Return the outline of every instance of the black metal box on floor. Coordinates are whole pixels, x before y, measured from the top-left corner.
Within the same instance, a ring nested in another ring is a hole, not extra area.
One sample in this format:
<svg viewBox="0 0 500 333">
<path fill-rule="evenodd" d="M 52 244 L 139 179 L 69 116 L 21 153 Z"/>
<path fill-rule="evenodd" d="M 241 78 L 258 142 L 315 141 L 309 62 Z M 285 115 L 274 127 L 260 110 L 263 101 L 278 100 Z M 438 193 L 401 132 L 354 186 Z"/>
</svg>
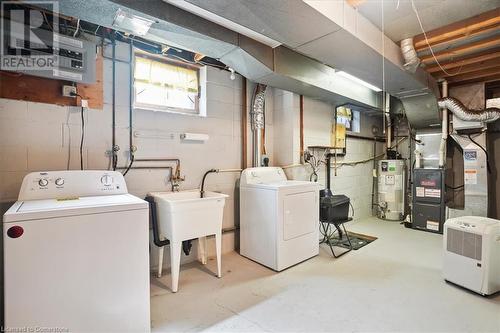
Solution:
<svg viewBox="0 0 500 333">
<path fill-rule="evenodd" d="M 332 196 L 322 197 L 320 200 L 320 220 L 323 222 L 333 222 L 344 221 L 348 219 L 349 211 L 349 206 L 350 200 L 347 196 L 343 195 L 334 195 Z"/>
<path fill-rule="evenodd" d="M 412 217 L 412 228 L 437 233 L 443 233 L 443 225 L 445 221 L 445 169 L 414 169 Z"/>
</svg>

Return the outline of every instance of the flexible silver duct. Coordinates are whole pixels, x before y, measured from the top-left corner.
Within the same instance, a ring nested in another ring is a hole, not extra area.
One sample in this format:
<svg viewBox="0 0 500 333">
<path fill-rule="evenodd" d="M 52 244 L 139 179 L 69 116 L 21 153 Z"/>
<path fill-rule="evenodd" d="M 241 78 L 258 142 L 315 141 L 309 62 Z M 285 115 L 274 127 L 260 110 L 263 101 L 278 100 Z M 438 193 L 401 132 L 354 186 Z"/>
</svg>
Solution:
<svg viewBox="0 0 500 333">
<path fill-rule="evenodd" d="M 441 108 L 445 108 L 452 112 L 456 116 L 460 119 L 464 121 L 472 121 L 488 123 L 489 122 L 493 122 L 500 119 L 500 108 L 487 108 L 480 110 L 469 109 L 463 105 L 460 101 L 455 98 L 450 97 L 446 97 L 438 100 L 438 106 Z"/>
<path fill-rule="evenodd" d="M 253 166 L 257 167 L 261 166 L 262 155 L 261 148 L 261 142 L 262 130 L 265 125 L 264 111 L 265 99 L 265 94 L 267 86 L 263 85 L 258 85 L 255 92 L 253 99 L 252 108 L 250 113 L 251 117 L 251 127 L 253 134 Z"/>
<path fill-rule="evenodd" d="M 414 47 L 413 40 L 413 38 L 406 38 L 401 41 L 401 51 L 405 62 L 403 66 L 406 70 L 412 73 L 415 73 L 420 63 L 420 59 L 418 58 L 417 53 Z"/>
</svg>

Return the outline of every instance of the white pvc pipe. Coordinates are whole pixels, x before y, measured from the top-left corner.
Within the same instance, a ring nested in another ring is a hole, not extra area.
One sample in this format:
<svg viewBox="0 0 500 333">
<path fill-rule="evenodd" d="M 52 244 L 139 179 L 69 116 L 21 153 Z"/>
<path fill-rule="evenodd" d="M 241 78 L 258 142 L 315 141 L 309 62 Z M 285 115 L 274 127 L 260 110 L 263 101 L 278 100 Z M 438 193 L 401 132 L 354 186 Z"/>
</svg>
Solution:
<svg viewBox="0 0 500 333">
<path fill-rule="evenodd" d="M 385 106 L 385 114 L 387 121 L 387 132 L 386 130 L 387 138 L 387 147 L 385 148 L 389 149 L 391 148 L 392 142 L 391 135 L 392 137 L 392 125 L 390 115 L 390 94 L 388 93 L 386 93 Z"/>
<path fill-rule="evenodd" d="M 443 108 L 441 109 L 442 113 L 442 138 L 439 150 L 439 168 L 443 168 L 445 164 L 446 152 L 446 146 L 448 134 L 448 110 L 447 108 Z M 442 96 L 443 98 L 448 97 L 448 84 L 446 80 L 445 79 L 442 83 Z"/>
</svg>

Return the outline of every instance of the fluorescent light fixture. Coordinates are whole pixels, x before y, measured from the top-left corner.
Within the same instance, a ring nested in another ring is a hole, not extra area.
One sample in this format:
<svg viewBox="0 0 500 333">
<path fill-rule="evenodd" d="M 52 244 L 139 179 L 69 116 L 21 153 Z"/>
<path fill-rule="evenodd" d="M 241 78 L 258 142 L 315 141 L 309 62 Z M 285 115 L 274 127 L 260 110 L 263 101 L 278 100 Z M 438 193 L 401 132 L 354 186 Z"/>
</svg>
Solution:
<svg viewBox="0 0 500 333">
<path fill-rule="evenodd" d="M 113 22 L 113 26 L 120 29 L 138 36 L 145 36 L 149 30 L 154 21 L 149 19 L 137 16 L 126 12 L 118 8 Z"/>
<path fill-rule="evenodd" d="M 211 12 L 200 7 L 183 0 L 163 0 L 163 1 L 201 17 L 243 35 L 260 42 L 272 48 L 274 48 L 282 44 L 278 41 L 274 40 L 262 34 L 252 30 L 244 26 Z"/>
<path fill-rule="evenodd" d="M 336 74 L 362 85 L 376 92 L 380 92 L 383 91 L 379 88 L 354 76 L 343 71 L 336 71 Z"/>
</svg>

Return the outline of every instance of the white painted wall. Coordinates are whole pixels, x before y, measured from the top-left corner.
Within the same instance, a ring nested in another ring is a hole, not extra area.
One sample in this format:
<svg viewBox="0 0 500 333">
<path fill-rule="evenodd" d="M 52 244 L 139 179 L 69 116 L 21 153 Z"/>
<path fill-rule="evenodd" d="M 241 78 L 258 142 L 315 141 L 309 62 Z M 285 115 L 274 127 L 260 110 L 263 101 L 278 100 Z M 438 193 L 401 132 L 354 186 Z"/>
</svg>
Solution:
<svg viewBox="0 0 500 333">
<path fill-rule="evenodd" d="M 275 157 L 278 164 L 283 165 L 296 164 L 300 162 L 299 110 L 299 95 L 289 92 L 276 90 L 274 99 L 275 137 Z M 337 173 L 332 169 L 331 176 L 333 194 L 345 194 L 350 198 L 355 210 L 355 218 L 361 218 L 371 216 L 372 177 L 372 161 L 354 166 L 343 166 L 337 169 Z M 329 146 L 331 127 L 334 120 L 334 105 L 325 102 L 304 97 L 304 146 L 321 145 Z M 347 152 L 346 157 L 338 157 L 338 162 L 358 161 L 368 159 L 374 156 L 373 142 L 363 139 L 349 137 L 346 142 Z M 309 166 L 290 167 L 285 171 L 290 179 L 309 180 L 311 170 Z M 325 167 L 320 167 L 318 182 L 325 186 L 326 182 Z M 362 118 L 362 125 L 367 125 L 371 126 L 371 120 Z M 382 153 L 382 144 L 377 144 L 378 153 Z"/>
<path fill-rule="evenodd" d="M 141 110 L 134 111 L 134 130 L 154 135 L 161 135 L 162 138 L 133 138 L 137 149 L 136 158 L 161 157 L 181 158 L 181 175 L 187 178 L 181 185 L 181 190 L 199 188 L 204 171 L 213 168 L 241 168 L 241 134 L 242 78 L 238 75 L 235 81 L 230 80 L 228 72 L 209 67 L 207 71 L 207 117 L 202 117 Z M 0 202 L 15 201 L 24 175 L 31 171 L 79 169 L 79 147 L 81 130 L 80 108 L 5 99 L 0 99 Z M 112 61 L 104 59 L 104 106 L 102 110 L 85 109 L 86 128 L 84 156 L 86 169 L 108 169 L 110 164 L 106 153 L 111 147 Z M 128 162 L 129 100 L 129 64 L 116 62 L 116 101 L 117 143 L 120 147 L 118 166 L 126 166 Z M 169 175 L 167 170 L 131 170 L 126 177 L 128 189 L 133 194 L 143 198 L 149 191 L 170 191 Z M 238 173 L 211 174 L 207 179 L 206 189 L 230 194 L 225 206 L 223 228 L 234 227 L 234 191 Z M 185 132 L 209 134 L 210 138 L 206 143 L 181 142 L 179 135 Z M 223 252 L 234 250 L 234 233 L 226 233 L 223 237 Z M 117 58 L 128 62 L 129 46 L 118 43 Z M 272 102 L 269 109 L 267 134 L 272 138 Z M 152 251 L 152 265 L 156 266 L 156 251 Z M 272 139 L 269 139 L 269 150 L 272 154 Z M 164 267 L 168 267 L 168 255 L 166 255 Z M 214 251 L 215 245 L 211 243 L 210 248 Z M 110 55 L 109 48 L 104 53 Z"/>
<path fill-rule="evenodd" d="M 207 118 L 201 117 L 140 110 L 134 111 L 134 130 L 162 138 L 134 138 L 134 143 L 138 148 L 136 158 L 159 157 L 169 157 L 180 158 L 182 175 L 187 177 L 181 185 L 181 190 L 199 188 L 203 173 L 210 168 L 241 168 L 241 133 L 242 77 L 231 82 L 228 72 L 207 67 Z M 71 169 L 79 169 L 80 108 L 38 103 L 0 99 L 0 202 L 15 201 L 24 175 L 31 171 Z M 299 162 L 299 95 L 290 92 L 269 88 L 266 93 L 266 149 L 272 165 L 291 165 Z M 84 155 L 86 169 L 108 169 L 110 164 L 106 152 L 111 148 L 111 94 L 112 84 L 110 60 L 104 59 L 104 106 L 102 110 L 85 109 L 86 133 Z M 356 217 L 370 216 L 372 173 L 371 162 L 354 167 L 341 167 L 332 178 L 333 192 L 345 194 L 351 198 L 356 212 Z M 305 145 L 329 145 L 333 106 L 327 103 L 305 98 L 304 130 L 305 136 Z M 129 69 L 128 64 L 119 62 L 116 66 L 116 77 L 117 143 L 121 149 L 119 153 L 119 166 L 126 166 L 128 155 Z M 130 192 L 141 197 L 152 191 L 170 191 L 169 176 L 166 170 L 131 170 L 126 178 Z M 234 173 L 211 174 L 207 179 L 206 189 L 220 191 L 229 195 L 225 208 L 223 226 L 229 228 L 235 226 L 235 184 L 239 175 Z M 348 138 L 347 143 L 347 156 L 338 160 L 350 161 L 368 158 L 374 154 L 372 142 Z M 179 134 L 185 132 L 204 133 L 211 136 L 207 143 L 188 143 L 180 141 Z M 308 179 L 310 171 L 305 167 L 286 169 L 289 177 L 295 179 Z M 225 233 L 223 239 L 223 252 L 232 251 L 234 247 L 234 233 Z M 128 62 L 128 47 L 118 44 L 117 58 Z M 251 149 L 252 135 L 248 116 L 248 162 L 251 166 Z M 255 85 L 250 82 L 247 87 L 247 106 L 251 108 L 251 98 Z M 156 251 L 152 251 L 152 266 L 156 266 Z M 319 181 L 324 184 L 324 174 L 322 170 Z M 168 254 L 164 266 L 169 267 Z M 213 252 L 214 246 L 213 241 L 210 246 Z M 104 53 L 109 55 L 109 48 Z"/>
</svg>

